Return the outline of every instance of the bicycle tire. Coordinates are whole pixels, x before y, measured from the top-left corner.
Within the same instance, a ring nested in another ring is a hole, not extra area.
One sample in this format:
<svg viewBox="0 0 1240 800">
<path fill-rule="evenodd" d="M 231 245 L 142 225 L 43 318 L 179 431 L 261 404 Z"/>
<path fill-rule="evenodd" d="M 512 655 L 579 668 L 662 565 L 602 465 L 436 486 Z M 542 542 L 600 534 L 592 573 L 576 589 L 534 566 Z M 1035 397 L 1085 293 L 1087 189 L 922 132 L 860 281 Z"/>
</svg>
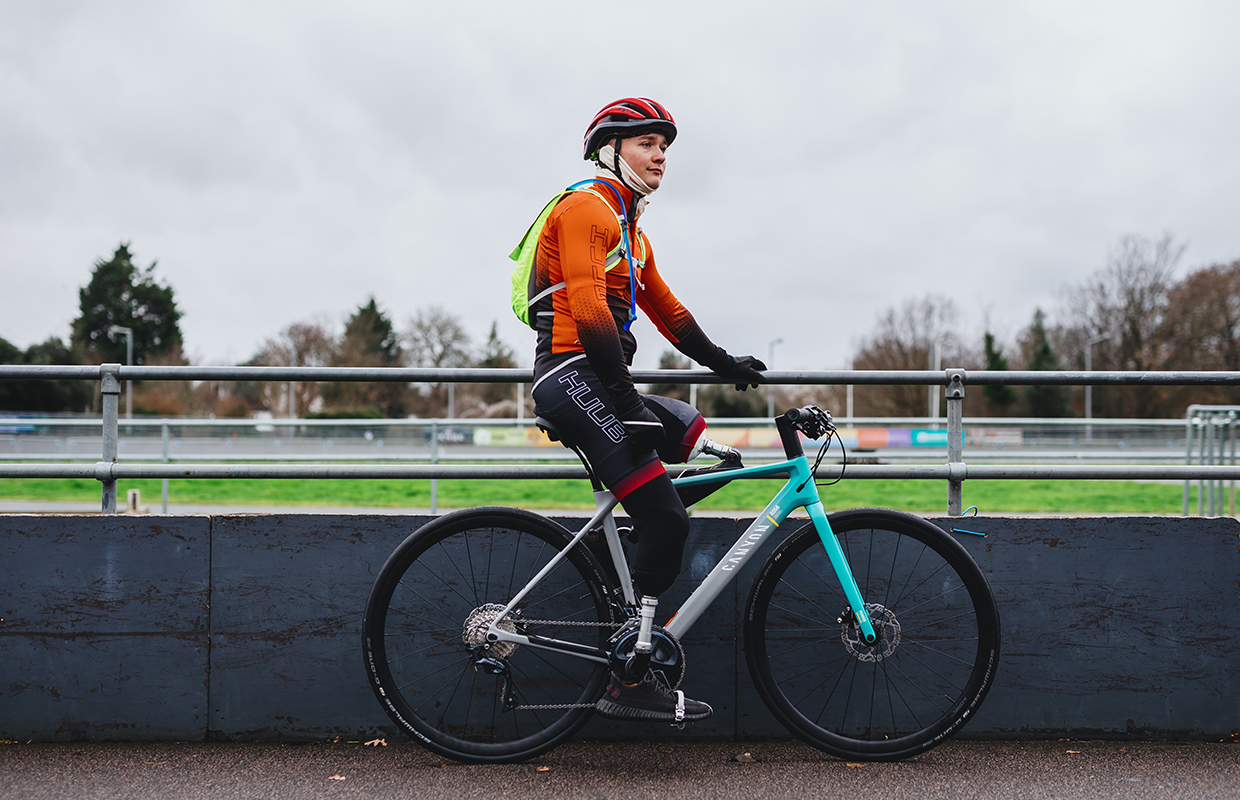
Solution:
<svg viewBox="0 0 1240 800">
<path fill-rule="evenodd" d="M 467 647 L 465 625 L 470 613 L 490 603 L 504 605 L 573 538 L 564 528 L 532 512 L 508 508 L 476 508 L 444 515 L 409 536 L 385 561 L 368 597 L 363 624 L 363 652 L 372 689 L 390 718 L 403 731 L 439 755 L 467 763 L 519 762 L 547 751 L 573 735 L 587 721 L 609 675 L 608 665 L 521 644 L 509 655 Z M 618 613 L 609 602 L 611 588 L 595 556 L 579 545 L 523 599 L 518 608 L 526 633 L 570 640 L 604 649 L 607 638 L 618 628 Z M 479 655 L 498 657 L 508 667 L 508 677 L 490 673 L 476 661 Z M 516 709 L 504 709 L 504 680 L 510 680 L 513 694 L 520 704 Z M 571 705 L 551 710 L 524 706 Z M 593 627 L 560 623 L 597 623 Z"/>
<path fill-rule="evenodd" d="M 920 517 L 884 509 L 860 509 L 831 514 L 829 520 L 881 636 L 876 646 L 861 644 L 856 624 L 813 522 L 802 527 L 781 544 L 762 566 L 747 601 L 744 631 L 746 659 L 760 697 L 778 720 L 805 742 L 839 757 L 859 761 L 899 760 L 924 752 L 948 738 L 976 713 L 992 684 L 999 660 L 1000 620 L 993 594 L 982 572 L 967 551 L 949 535 Z"/>
</svg>

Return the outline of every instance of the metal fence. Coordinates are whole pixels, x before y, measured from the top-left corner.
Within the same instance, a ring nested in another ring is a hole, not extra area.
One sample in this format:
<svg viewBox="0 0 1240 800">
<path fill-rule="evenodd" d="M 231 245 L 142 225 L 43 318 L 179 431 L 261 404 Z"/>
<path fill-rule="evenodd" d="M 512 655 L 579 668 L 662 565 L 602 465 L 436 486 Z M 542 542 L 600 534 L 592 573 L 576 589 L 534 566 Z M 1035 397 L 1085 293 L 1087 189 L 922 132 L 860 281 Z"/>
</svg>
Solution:
<svg viewBox="0 0 1240 800">
<path fill-rule="evenodd" d="M 108 363 L 100 366 L 0 366 L 0 380 L 59 379 L 99 381 L 102 403 L 100 426 L 100 459 L 92 464 L 56 463 L 0 463 L 0 477 L 90 478 L 102 483 L 102 513 L 116 513 L 118 479 L 223 478 L 391 478 L 398 479 L 493 478 L 518 479 L 584 478 L 584 469 L 578 464 L 453 464 L 432 457 L 431 463 L 295 463 L 285 454 L 269 463 L 165 463 L 120 463 L 120 426 L 139 423 L 121 419 L 118 406 L 123 381 L 274 381 L 447 383 L 528 383 L 533 377 L 528 369 L 484 369 L 239 367 L 134 367 Z M 940 371 L 767 371 L 767 382 L 774 385 L 916 385 L 944 387 L 947 462 L 940 464 L 853 464 L 848 469 L 849 478 L 909 478 L 947 481 L 948 514 L 960 515 L 962 482 L 969 479 L 1151 480 L 1166 479 L 1186 481 L 1197 481 L 1217 487 L 1240 476 L 1238 466 L 1215 459 L 1194 465 L 1190 448 L 1186 464 L 966 463 L 964 456 L 966 441 L 962 409 L 966 386 L 1007 385 L 1148 385 L 1199 386 L 1240 385 L 1240 372 L 1088 372 L 974 371 L 951 369 Z M 728 383 L 711 372 L 692 370 L 633 371 L 636 383 L 689 384 Z M 1110 424 L 1133 424 L 1129 421 L 1080 420 L 1065 424 L 1084 424 L 1087 437 Z M 476 424 L 513 424 L 473 419 Z M 1186 427 L 1191 449 L 1193 422 Z M 317 422 L 341 426 L 341 420 Z M 292 422 L 272 420 L 272 426 Z M 1211 490 L 1211 514 L 1216 511 Z"/>
<path fill-rule="evenodd" d="M 1236 466 L 1237 424 L 1240 406 L 1204 405 L 1189 405 L 1186 414 L 1186 435 L 1185 464 Z M 1235 515 L 1236 493 L 1234 480 L 1225 485 L 1220 479 L 1206 480 L 1198 480 L 1196 497 L 1197 514 L 1217 515 L 1223 512 L 1226 500 L 1230 515 Z M 1182 513 L 1188 516 L 1190 504 L 1190 481 L 1184 483 Z"/>
</svg>

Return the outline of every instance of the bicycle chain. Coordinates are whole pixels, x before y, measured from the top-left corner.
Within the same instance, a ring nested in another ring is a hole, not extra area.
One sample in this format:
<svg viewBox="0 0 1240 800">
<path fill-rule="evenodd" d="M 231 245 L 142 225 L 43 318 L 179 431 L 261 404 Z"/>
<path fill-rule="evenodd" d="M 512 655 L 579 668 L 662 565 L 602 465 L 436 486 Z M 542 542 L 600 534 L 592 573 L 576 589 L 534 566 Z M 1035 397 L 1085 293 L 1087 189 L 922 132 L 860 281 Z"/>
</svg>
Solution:
<svg viewBox="0 0 1240 800">
<path fill-rule="evenodd" d="M 560 709 L 577 708 L 595 708 L 594 703 L 538 703 L 531 706 L 524 704 L 512 707 L 507 711 L 556 711 Z M 623 628 L 628 623 L 585 623 L 578 623 L 574 621 L 551 619 L 526 619 L 521 621 L 528 624 L 559 625 L 574 625 L 591 626 L 591 628 Z M 506 675 L 503 679 L 503 686 L 500 691 L 501 696 L 506 695 L 508 688 L 508 679 Z"/>
<path fill-rule="evenodd" d="M 522 624 L 533 625 L 554 625 L 611 628 L 621 628 L 626 622 L 594 622 L 554 620 L 521 619 Z M 579 703 L 577 704 L 521 704 L 514 706 L 510 710 L 563 710 L 583 708 L 594 708 L 596 704 L 588 703 Z M 506 694 L 508 687 L 508 678 L 504 677 L 505 683 L 501 690 L 501 695 Z"/>
<path fill-rule="evenodd" d="M 595 704 L 546 704 L 526 705 L 522 704 L 514 707 L 509 710 L 554 710 L 584 708 L 595 708 Z"/>
<path fill-rule="evenodd" d="M 617 628 L 621 627 L 626 623 L 620 622 L 591 622 L 559 620 L 542 620 L 521 618 L 516 621 L 525 624 L 559 626 L 578 626 L 601 627 L 608 627 Z"/>
</svg>

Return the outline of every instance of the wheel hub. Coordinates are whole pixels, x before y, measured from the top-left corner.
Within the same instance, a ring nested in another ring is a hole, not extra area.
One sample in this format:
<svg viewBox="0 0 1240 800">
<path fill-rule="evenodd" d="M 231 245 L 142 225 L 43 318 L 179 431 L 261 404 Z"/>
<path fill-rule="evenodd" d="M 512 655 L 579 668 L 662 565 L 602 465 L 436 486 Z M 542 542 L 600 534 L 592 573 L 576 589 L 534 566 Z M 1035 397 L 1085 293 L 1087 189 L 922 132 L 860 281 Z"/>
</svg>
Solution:
<svg viewBox="0 0 1240 800">
<path fill-rule="evenodd" d="M 889 609 L 877 603 L 867 603 L 866 607 L 878 638 L 874 645 L 868 645 L 864 642 L 859 627 L 849 613 L 848 620 L 841 625 L 841 638 L 846 649 L 855 658 L 866 663 L 875 663 L 891 656 L 897 649 L 900 643 L 901 633 L 900 623 Z"/>
<path fill-rule="evenodd" d="M 515 643 L 503 641 L 489 642 L 487 638 L 487 632 L 504 611 L 505 606 L 499 604 L 487 603 L 474 609 L 467 617 L 464 623 L 462 638 L 465 645 L 472 651 L 486 654 L 494 658 L 507 659 L 515 652 L 519 645 Z M 517 626 L 511 614 L 498 622 L 498 629 L 508 633 L 518 633 Z"/>
</svg>

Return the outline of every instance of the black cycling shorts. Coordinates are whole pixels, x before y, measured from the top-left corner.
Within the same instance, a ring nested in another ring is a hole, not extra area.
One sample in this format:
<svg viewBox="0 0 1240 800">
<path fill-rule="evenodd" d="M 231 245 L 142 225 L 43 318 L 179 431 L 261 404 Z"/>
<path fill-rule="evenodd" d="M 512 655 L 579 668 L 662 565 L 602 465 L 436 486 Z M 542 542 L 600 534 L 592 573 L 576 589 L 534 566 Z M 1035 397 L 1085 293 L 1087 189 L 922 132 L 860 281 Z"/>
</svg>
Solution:
<svg viewBox="0 0 1240 800">
<path fill-rule="evenodd" d="M 645 483 L 666 473 L 656 451 L 635 452 L 629 441 L 627 432 L 601 383 L 586 360 L 582 358 L 566 364 L 544 376 L 534 387 L 535 413 L 553 423 L 564 439 L 580 448 L 585 454 L 600 480 L 620 500 Z"/>
</svg>

